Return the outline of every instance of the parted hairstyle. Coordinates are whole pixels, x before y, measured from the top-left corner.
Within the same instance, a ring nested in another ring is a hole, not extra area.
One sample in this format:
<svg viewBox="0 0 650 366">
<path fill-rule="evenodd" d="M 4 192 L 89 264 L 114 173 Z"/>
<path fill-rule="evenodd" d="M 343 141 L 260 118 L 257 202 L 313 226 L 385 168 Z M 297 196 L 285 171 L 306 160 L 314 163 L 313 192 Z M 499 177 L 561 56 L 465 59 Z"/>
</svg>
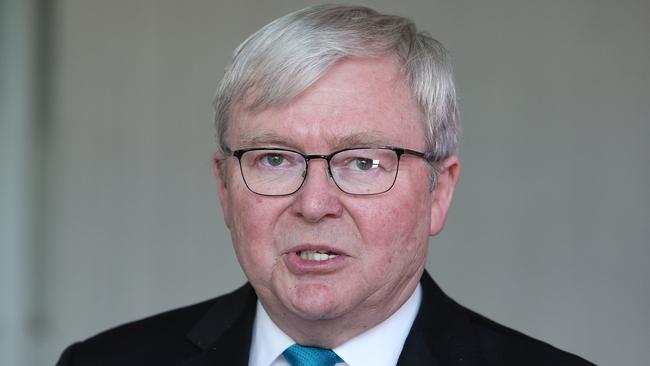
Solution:
<svg viewBox="0 0 650 366">
<path fill-rule="evenodd" d="M 381 14 L 368 7 L 336 5 L 320 5 L 307 8 L 288 14 L 273 21 L 250 36 L 234 51 L 232 63 L 228 66 L 216 92 L 214 103 L 218 148 L 221 153 L 229 153 L 225 137 L 234 110 L 238 108 L 254 112 L 270 107 L 287 104 L 320 78 L 336 62 L 347 57 L 372 58 L 393 54 L 397 56 L 402 72 L 420 109 L 425 132 L 426 156 L 433 163 L 441 161 L 450 156 L 458 153 L 459 128 L 459 114 L 453 77 L 446 50 L 440 43 L 424 32 L 418 32 L 413 22 L 401 16 Z"/>
</svg>

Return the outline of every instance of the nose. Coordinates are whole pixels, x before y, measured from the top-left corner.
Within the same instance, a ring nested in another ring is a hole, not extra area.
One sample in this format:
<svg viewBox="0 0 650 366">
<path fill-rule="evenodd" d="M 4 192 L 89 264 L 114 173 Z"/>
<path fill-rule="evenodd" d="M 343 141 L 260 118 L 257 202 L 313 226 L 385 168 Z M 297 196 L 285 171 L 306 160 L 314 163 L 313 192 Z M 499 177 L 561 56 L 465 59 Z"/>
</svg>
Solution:
<svg viewBox="0 0 650 366">
<path fill-rule="evenodd" d="M 327 161 L 322 159 L 314 159 L 309 162 L 309 166 L 307 170 L 305 180 L 301 188 L 295 195 L 295 199 L 292 209 L 295 214 L 302 217 L 309 222 L 318 222 L 323 219 L 329 217 L 338 217 L 341 215 L 343 208 L 339 199 L 341 192 L 335 184 L 329 174 Z"/>
</svg>

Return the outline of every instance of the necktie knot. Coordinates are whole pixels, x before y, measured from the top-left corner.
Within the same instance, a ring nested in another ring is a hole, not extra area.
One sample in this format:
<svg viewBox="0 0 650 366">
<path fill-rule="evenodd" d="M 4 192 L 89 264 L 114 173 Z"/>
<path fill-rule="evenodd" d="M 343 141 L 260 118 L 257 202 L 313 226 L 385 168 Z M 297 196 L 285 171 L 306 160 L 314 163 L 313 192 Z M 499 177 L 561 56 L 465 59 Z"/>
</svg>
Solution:
<svg viewBox="0 0 650 366">
<path fill-rule="evenodd" d="M 330 349 L 316 347 L 304 346 L 298 344 L 294 344 L 288 348 L 282 354 L 291 366 L 333 366 L 338 362 L 344 362 L 335 352 Z"/>
</svg>

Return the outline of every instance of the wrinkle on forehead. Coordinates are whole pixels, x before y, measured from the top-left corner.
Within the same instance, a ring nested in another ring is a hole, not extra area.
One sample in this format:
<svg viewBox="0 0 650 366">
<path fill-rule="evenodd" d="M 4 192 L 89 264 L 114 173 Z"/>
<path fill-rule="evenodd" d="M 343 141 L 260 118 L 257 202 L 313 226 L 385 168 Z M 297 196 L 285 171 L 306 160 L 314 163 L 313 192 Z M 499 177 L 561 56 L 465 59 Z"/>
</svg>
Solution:
<svg viewBox="0 0 650 366">
<path fill-rule="evenodd" d="M 269 108 L 283 107 L 298 99 L 303 95 L 308 93 L 315 88 L 315 84 L 322 84 L 322 80 L 329 78 L 332 70 L 337 68 L 343 63 L 363 62 L 371 59 L 385 63 L 389 63 L 395 66 L 393 70 L 389 73 L 372 70 L 362 77 L 361 75 L 356 79 L 363 84 L 370 84 L 369 78 L 380 79 L 395 87 L 401 84 L 407 83 L 407 76 L 404 69 L 404 63 L 398 55 L 391 52 L 389 52 L 379 57 L 371 57 L 371 58 L 352 56 L 345 56 L 339 59 L 323 71 L 316 79 L 311 82 L 305 83 L 304 88 L 293 90 L 286 90 L 285 93 L 270 93 L 270 88 L 261 89 L 256 87 L 256 82 L 244 91 L 235 106 L 235 110 L 248 113 L 257 113 Z M 358 94 L 352 94 L 348 97 L 357 98 Z M 390 92 L 392 88 L 385 91 Z"/>
<path fill-rule="evenodd" d="M 389 145 L 386 137 L 379 131 L 368 131 L 364 132 L 359 132 L 341 136 L 329 135 L 321 136 L 326 145 L 333 150 L 337 150 L 346 148 L 357 147 L 378 146 Z M 244 135 L 239 140 L 239 146 L 244 147 L 256 147 L 271 146 L 290 147 L 300 150 L 304 150 L 302 144 L 290 137 L 281 135 L 273 131 L 267 130 L 256 130 Z"/>
</svg>

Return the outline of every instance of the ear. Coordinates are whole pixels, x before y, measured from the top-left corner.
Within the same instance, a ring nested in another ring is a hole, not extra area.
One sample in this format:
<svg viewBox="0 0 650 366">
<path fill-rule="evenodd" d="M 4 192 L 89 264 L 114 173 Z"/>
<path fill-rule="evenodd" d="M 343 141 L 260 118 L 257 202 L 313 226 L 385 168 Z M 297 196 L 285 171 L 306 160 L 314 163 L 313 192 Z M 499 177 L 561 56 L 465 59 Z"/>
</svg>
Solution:
<svg viewBox="0 0 650 366">
<path fill-rule="evenodd" d="M 226 159 L 224 157 L 222 153 L 216 152 L 213 157 L 213 173 L 216 179 L 218 192 L 223 215 L 226 226 L 230 228 L 231 217 L 230 212 L 228 201 L 227 177 L 228 175 L 226 163 Z"/>
<path fill-rule="evenodd" d="M 455 187 L 460 176 L 461 168 L 461 164 L 459 158 L 453 154 L 438 165 L 439 172 L 435 188 L 432 193 L 431 200 L 431 211 L 430 236 L 437 235 L 443 229 L 446 219 L 447 213 L 450 207 Z"/>
</svg>

